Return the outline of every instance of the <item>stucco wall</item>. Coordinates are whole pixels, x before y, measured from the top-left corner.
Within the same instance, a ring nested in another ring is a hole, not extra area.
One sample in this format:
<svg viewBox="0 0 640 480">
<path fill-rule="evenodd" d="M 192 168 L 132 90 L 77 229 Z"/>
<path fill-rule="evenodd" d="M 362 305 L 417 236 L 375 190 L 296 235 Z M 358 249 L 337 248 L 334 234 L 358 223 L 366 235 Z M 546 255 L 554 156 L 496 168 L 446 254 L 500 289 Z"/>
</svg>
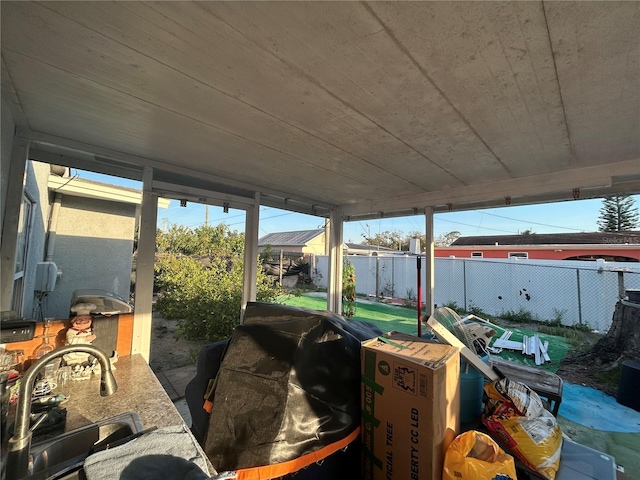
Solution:
<svg viewBox="0 0 640 480">
<path fill-rule="evenodd" d="M 54 316 L 58 318 L 68 318 L 73 291 L 77 289 L 101 289 L 110 291 L 129 299 L 131 265 L 135 220 L 135 205 L 76 197 L 65 195 L 62 199 L 53 259 L 62 275 L 47 300 L 46 316 Z"/>
<path fill-rule="evenodd" d="M 47 181 L 49 169 L 49 165 L 35 162 L 27 162 L 25 169 L 25 180 L 24 191 L 33 203 L 31 223 L 27 245 L 27 256 L 23 286 L 24 292 L 22 305 L 13 306 L 19 310 L 18 314 L 22 316 L 31 317 L 33 313 L 33 288 L 36 263 L 42 260 L 48 211 L 48 204 Z M 2 98 L 1 107 L 0 182 L 0 225 L 4 222 L 6 198 L 14 135 L 15 125 L 9 106 L 6 101 Z"/>
<path fill-rule="evenodd" d="M 47 226 L 50 207 L 47 184 L 50 168 L 49 164 L 28 161 L 26 167 L 26 174 L 25 193 L 33 203 L 30 235 L 28 243 L 27 262 L 25 267 L 24 288 L 22 315 L 28 317 L 39 318 L 33 312 L 35 275 L 37 263 L 44 260 Z"/>
<path fill-rule="evenodd" d="M 325 249 L 325 236 L 326 235 L 322 234 L 309 241 L 306 245 L 302 250 L 304 253 L 308 253 L 313 254 L 322 255 L 326 254 Z"/>
</svg>

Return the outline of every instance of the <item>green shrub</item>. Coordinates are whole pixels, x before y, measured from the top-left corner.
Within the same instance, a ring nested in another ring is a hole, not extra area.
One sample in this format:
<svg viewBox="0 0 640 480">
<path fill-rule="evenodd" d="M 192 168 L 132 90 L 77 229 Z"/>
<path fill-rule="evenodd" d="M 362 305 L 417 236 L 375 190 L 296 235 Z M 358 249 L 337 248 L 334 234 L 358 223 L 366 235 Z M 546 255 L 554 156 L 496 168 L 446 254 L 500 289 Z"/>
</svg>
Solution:
<svg viewBox="0 0 640 480">
<path fill-rule="evenodd" d="M 535 322 L 536 320 L 530 311 L 526 310 L 521 307 L 517 312 L 511 310 L 503 311 L 500 315 L 500 319 L 508 320 L 514 322 L 519 322 L 526 323 Z"/>
<path fill-rule="evenodd" d="M 470 299 L 469 303 L 468 301 L 469 305 L 467 312 L 476 316 L 483 318 L 487 317 L 487 315 L 481 308 L 476 305 Z"/>
<path fill-rule="evenodd" d="M 356 311 L 356 287 L 355 268 L 352 263 L 345 259 L 343 267 L 342 283 L 343 295 L 342 313 L 345 317 L 350 318 L 354 316 Z"/>
<path fill-rule="evenodd" d="M 216 252 L 210 258 L 210 266 L 206 266 L 192 258 L 173 254 L 164 255 L 156 264 L 156 283 L 159 293 L 155 309 L 166 318 L 178 320 L 177 336 L 188 339 L 202 339 L 213 341 L 228 338 L 240 321 L 243 279 L 243 253 L 237 242 L 242 236 L 233 235 L 229 238 L 223 234 L 212 240 L 216 245 L 203 246 L 210 252 Z M 258 267 L 257 290 L 257 301 L 273 302 L 281 292 L 279 285 L 274 285 Z"/>
<path fill-rule="evenodd" d="M 449 301 L 451 302 L 444 303 L 441 307 L 446 307 L 450 309 L 459 314 L 461 314 L 466 313 L 464 309 L 458 305 L 456 301 Z"/>
</svg>

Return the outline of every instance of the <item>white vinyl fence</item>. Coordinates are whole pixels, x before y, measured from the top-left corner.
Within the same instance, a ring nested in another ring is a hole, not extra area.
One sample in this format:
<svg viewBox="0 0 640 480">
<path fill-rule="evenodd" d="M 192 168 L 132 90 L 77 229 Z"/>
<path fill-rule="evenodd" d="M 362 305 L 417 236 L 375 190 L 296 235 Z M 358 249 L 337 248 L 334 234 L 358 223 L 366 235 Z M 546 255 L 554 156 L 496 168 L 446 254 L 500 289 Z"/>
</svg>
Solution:
<svg viewBox="0 0 640 480">
<path fill-rule="evenodd" d="M 543 321 L 559 320 L 565 325 L 582 324 L 604 333 L 609 329 L 618 295 L 626 289 L 640 289 L 640 265 L 631 263 L 613 263 L 600 260 L 594 262 L 514 259 L 479 259 L 435 258 L 435 304 L 439 306 L 455 304 L 468 311 L 477 308 L 490 315 L 499 316 L 507 312 L 529 312 L 532 318 Z M 358 294 L 413 299 L 417 298 L 417 256 L 348 256 L 344 258 L 354 265 L 356 273 L 356 290 Z M 316 256 L 314 278 L 316 285 L 327 288 L 328 256 Z M 422 262 L 422 282 L 424 299 L 424 261 L 424 256 Z"/>
</svg>

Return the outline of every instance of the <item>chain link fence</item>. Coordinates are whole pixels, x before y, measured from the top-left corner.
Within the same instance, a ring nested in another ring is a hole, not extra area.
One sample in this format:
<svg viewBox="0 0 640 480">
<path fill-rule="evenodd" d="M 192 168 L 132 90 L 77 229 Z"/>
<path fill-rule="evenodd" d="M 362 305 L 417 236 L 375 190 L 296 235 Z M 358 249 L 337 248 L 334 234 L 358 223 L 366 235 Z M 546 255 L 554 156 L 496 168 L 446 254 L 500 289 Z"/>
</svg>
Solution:
<svg viewBox="0 0 640 480">
<path fill-rule="evenodd" d="M 599 261 L 592 262 L 514 259 L 479 259 L 435 258 L 435 284 L 434 301 L 439 306 L 455 306 L 468 311 L 480 311 L 496 316 L 559 322 L 565 326 L 584 325 L 605 334 L 611 324 L 615 304 L 627 289 L 640 289 L 640 265 Z M 412 300 L 417 297 L 417 257 L 408 255 L 383 257 L 355 256 L 344 257 L 355 266 L 357 293 L 377 297 L 393 297 Z M 327 271 L 327 256 L 318 256 L 315 261 L 316 285 L 326 287 Z M 424 286 L 424 265 L 423 261 L 423 290 Z"/>
</svg>

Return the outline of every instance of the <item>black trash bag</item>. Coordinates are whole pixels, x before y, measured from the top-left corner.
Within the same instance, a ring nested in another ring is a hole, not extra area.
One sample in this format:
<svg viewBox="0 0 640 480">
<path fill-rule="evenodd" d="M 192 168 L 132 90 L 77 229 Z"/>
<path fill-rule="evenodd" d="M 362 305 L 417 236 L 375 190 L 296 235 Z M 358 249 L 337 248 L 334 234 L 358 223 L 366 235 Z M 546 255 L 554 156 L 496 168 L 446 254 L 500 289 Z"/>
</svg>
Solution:
<svg viewBox="0 0 640 480">
<path fill-rule="evenodd" d="M 215 388 L 209 398 L 214 403 L 204 449 L 217 471 L 231 471 L 289 462 L 318 476 L 317 466 L 312 466 L 324 452 L 331 452 L 332 446 L 341 445 L 334 453 L 333 459 L 343 456 L 351 458 L 355 476 L 359 470 L 360 388 L 360 342 L 383 333 L 376 327 L 363 322 L 353 323 L 330 313 L 272 304 L 249 303 L 243 324 L 234 330 L 218 373 Z M 346 464 L 336 461 L 326 461 L 327 468 L 341 468 L 341 472 L 322 471 L 318 478 L 344 478 Z M 315 459 L 304 466 L 304 459 Z"/>
</svg>

